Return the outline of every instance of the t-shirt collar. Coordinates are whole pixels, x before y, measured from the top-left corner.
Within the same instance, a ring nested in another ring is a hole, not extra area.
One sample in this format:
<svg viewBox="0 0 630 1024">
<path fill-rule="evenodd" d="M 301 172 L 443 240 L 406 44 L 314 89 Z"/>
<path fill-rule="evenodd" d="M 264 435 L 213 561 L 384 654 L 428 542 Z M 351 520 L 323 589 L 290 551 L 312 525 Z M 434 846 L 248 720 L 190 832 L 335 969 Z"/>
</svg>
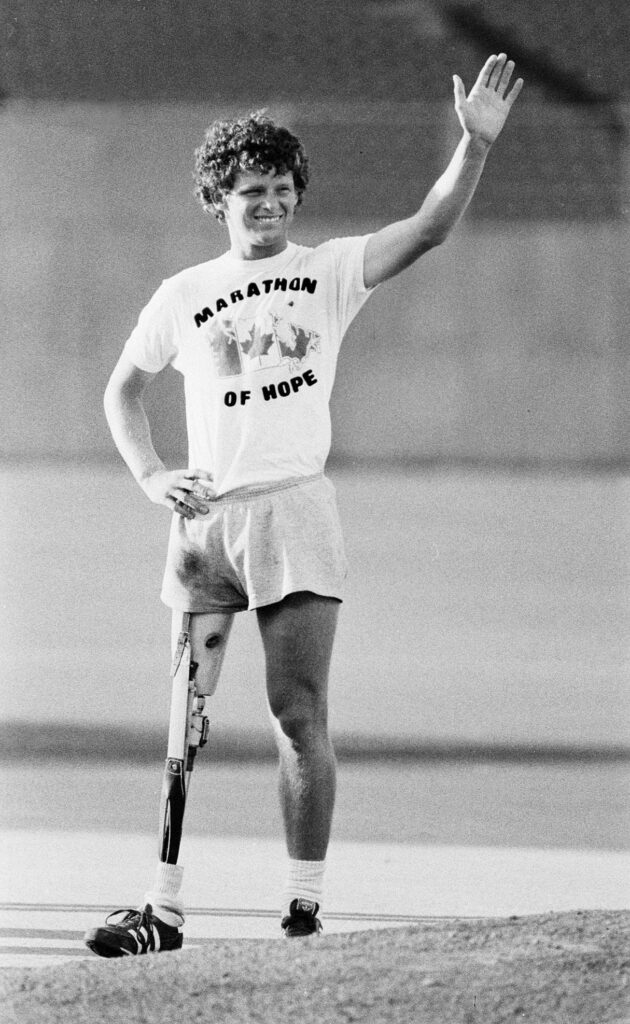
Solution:
<svg viewBox="0 0 630 1024">
<path fill-rule="evenodd" d="M 297 249 L 297 245 L 292 242 L 288 242 L 287 247 L 276 255 L 259 259 L 245 259 L 234 256 L 231 251 L 227 251 L 222 258 L 228 263 L 243 269 L 251 269 L 252 271 L 267 270 L 280 266 L 291 259 Z"/>
</svg>

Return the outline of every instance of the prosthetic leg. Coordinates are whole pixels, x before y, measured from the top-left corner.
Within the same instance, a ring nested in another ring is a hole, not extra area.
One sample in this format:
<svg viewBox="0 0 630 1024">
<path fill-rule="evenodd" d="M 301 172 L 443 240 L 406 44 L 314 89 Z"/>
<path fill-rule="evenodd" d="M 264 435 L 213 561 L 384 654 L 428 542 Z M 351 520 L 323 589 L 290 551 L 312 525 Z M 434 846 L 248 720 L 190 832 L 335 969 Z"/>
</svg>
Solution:
<svg viewBox="0 0 630 1024">
<path fill-rule="evenodd" d="M 193 621 L 193 613 L 185 613 L 181 620 L 173 618 L 175 632 L 174 654 L 171 671 L 172 692 L 167 757 L 164 771 L 160 813 L 159 860 L 156 871 L 154 889 L 146 893 L 143 905 L 137 910 L 125 909 L 109 915 L 104 926 L 89 930 L 85 936 L 86 946 L 101 957 L 118 957 L 182 948 L 183 905 L 179 896 L 183 868 L 177 864 L 182 834 L 185 805 L 196 752 L 207 740 L 209 723 L 204 711 L 206 696 L 214 693 L 230 623 L 229 618 L 208 617 L 213 623 L 218 622 L 217 630 L 205 637 L 205 648 L 219 647 L 218 656 L 209 658 L 195 646 L 195 652 L 201 664 L 197 679 L 198 664 L 192 660 L 191 626 Z"/>
<path fill-rule="evenodd" d="M 182 834 L 185 804 L 197 750 L 207 742 L 209 721 L 204 713 L 205 696 L 198 693 L 195 686 L 196 663 L 192 661 L 190 633 L 191 613 L 184 613 L 171 670 L 172 691 L 167 755 L 163 779 L 160 814 L 159 858 L 162 863 L 177 864 Z"/>
</svg>

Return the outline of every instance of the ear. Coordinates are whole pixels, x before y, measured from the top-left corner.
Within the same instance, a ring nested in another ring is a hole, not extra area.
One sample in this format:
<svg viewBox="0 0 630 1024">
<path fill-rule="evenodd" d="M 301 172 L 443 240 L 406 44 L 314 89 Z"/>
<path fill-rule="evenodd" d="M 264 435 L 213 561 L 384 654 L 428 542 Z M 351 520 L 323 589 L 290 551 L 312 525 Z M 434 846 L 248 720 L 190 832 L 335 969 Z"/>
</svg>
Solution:
<svg viewBox="0 0 630 1024">
<path fill-rule="evenodd" d="M 223 222 L 225 221 L 225 204 L 224 200 L 214 201 L 208 212 L 212 212 L 212 213 L 218 221 Z"/>
<path fill-rule="evenodd" d="M 225 222 L 227 205 L 225 193 L 220 189 L 216 189 L 211 200 L 212 205 L 208 210 L 221 222 Z"/>
</svg>

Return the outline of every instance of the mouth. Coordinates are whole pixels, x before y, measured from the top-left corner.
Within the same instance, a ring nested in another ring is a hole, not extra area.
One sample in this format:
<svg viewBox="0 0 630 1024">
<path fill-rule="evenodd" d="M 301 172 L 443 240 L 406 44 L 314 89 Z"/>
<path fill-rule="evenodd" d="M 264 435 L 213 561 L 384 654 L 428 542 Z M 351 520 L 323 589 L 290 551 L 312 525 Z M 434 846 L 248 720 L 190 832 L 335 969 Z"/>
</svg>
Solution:
<svg viewBox="0 0 630 1024">
<path fill-rule="evenodd" d="M 268 225 L 274 225 L 279 223 L 283 220 L 282 215 L 256 215 L 254 218 L 258 223 Z"/>
</svg>

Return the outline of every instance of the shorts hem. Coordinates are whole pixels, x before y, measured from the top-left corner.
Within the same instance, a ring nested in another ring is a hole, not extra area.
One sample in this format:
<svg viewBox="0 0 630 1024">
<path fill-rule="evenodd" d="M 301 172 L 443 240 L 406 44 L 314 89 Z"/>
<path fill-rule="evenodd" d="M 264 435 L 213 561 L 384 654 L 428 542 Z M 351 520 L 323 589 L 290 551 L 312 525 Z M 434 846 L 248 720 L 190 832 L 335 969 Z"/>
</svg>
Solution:
<svg viewBox="0 0 630 1024">
<path fill-rule="evenodd" d="M 262 596 L 258 597 L 254 596 L 250 599 L 248 610 L 254 610 L 281 602 L 284 598 L 296 593 L 311 593 L 317 596 L 333 599 L 343 604 L 344 599 L 338 590 L 333 592 L 327 588 L 318 588 L 311 586 L 295 586 L 283 591 L 279 594 L 271 597 Z"/>
<path fill-rule="evenodd" d="M 174 611 L 196 614 L 233 614 L 249 610 L 246 603 L 236 605 L 207 605 L 201 606 L 196 602 L 183 602 L 169 599 L 161 595 L 161 600 L 164 605 Z"/>
</svg>

